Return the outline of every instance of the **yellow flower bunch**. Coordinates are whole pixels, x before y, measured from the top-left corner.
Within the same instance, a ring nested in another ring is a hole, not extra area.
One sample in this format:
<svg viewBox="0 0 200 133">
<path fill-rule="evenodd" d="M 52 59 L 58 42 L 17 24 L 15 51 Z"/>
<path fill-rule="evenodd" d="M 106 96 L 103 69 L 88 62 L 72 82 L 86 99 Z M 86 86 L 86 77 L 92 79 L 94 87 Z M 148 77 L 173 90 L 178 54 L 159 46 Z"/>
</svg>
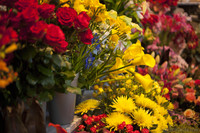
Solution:
<svg viewBox="0 0 200 133">
<path fill-rule="evenodd" d="M 172 126 L 173 124 L 172 119 L 168 113 L 168 109 L 169 110 L 173 109 L 173 104 L 170 102 L 162 95 L 166 94 L 160 91 L 159 92 L 160 85 L 156 82 L 151 79 L 152 83 L 151 82 L 152 85 L 147 92 L 143 86 L 136 78 L 129 73 L 121 73 L 120 75 L 116 74 L 110 74 L 110 76 L 104 78 L 99 84 L 94 87 L 95 91 L 94 93 L 97 99 L 99 95 L 99 98 L 105 103 L 103 104 L 107 107 L 104 107 L 111 111 L 108 112 L 110 115 L 115 112 L 122 114 L 126 116 L 126 120 L 128 118 L 132 120 L 133 124 L 136 124 L 141 128 L 139 129 L 148 128 L 151 132 L 158 133 L 168 129 L 169 125 Z M 108 127 L 115 130 L 117 128 L 117 124 L 120 124 L 115 122 L 114 123 L 113 125 L 112 118 L 114 122 L 117 118 L 112 117 L 108 117 L 109 121 L 106 121 L 106 124 L 109 125 Z M 102 89 L 103 90 L 101 94 L 98 92 Z M 156 127 L 154 126 L 157 125 Z"/>
</svg>

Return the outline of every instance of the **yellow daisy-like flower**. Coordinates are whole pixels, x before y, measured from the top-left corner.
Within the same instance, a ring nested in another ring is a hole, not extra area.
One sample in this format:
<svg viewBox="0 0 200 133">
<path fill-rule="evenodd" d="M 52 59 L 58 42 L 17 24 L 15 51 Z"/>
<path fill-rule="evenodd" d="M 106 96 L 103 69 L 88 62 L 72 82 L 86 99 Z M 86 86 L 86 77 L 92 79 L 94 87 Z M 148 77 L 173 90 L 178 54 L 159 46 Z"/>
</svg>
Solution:
<svg viewBox="0 0 200 133">
<path fill-rule="evenodd" d="M 112 131 L 112 129 L 117 130 L 119 124 L 122 124 L 120 123 L 125 122 L 127 124 L 132 124 L 133 123 L 131 118 L 121 113 L 117 112 L 114 112 L 112 113 L 105 118 L 107 126 L 105 127 L 111 128 Z"/>
<path fill-rule="evenodd" d="M 156 99 L 158 104 L 159 104 L 159 105 L 164 103 L 169 101 L 164 97 L 159 95 L 155 96 Z"/>
<path fill-rule="evenodd" d="M 134 117 L 134 123 L 138 125 L 140 128 L 141 129 L 146 128 L 150 129 L 152 127 L 153 123 L 153 117 L 150 115 L 149 110 L 145 110 L 142 108 L 137 109 L 139 110 L 135 110 L 132 114 L 133 119 Z"/>
<path fill-rule="evenodd" d="M 100 102 L 100 101 L 93 99 L 89 99 L 85 101 L 84 101 L 78 105 L 77 105 L 75 110 L 75 114 L 81 113 L 82 114 L 86 113 L 90 110 L 94 110 L 95 109 L 99 106 Z"/>
<path fill-rule="evenodd" d="M 163 115 L 168 114 L 167 108 L 166 110 L 164 107 L 163 107 L 159 105 L 158 104 L 156 108 L 153 108 L 154 114 L 159 114 Z"/>
<path fill-rule="evenodd" d="M 113 108 L 115 108 L 115 111 L 120 112 L 129 113 L 133 112 L 134 109 L 136 109 L 135 103 L 134 103 L 133 99 L 129 98 L 126 97 L 128 96 L 121 96 L 113 100 L 113 104 L 112 102 L 113 105 L 109 105 Z"/>
<path fill-rule="evenodd" d="M 139 95 L 141 96 L 136 95 L 135 98 L 135 103 L 140 106 L 152 109 L 157 108 L 158 104 L 150 99 L 145 97 L 144 98 L 144 94 Z"/>
</svg>

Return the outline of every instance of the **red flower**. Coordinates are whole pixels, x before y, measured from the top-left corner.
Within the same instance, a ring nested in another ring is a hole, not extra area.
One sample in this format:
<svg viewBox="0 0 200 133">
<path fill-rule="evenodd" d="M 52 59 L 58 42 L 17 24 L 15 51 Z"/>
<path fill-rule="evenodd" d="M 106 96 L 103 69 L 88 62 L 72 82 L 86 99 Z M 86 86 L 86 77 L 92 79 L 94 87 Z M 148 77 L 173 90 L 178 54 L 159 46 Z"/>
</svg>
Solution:
<svg viewBox="0 0 200 133">
<path fill-rule="evenodd" d="M 6 29 L 6 27 L 0 27 L 0 37 L 1 35 L 0 40 L 0 48 L 4 45 L 6 45 L 12 42 L 16 42 L 18 39 L 18 34 L 15 32 L 17 31 L 15 31 L 10 27 Z"/>
<path fill-rule="evenodd" d="M 88 125 L 91 125 L 93 121 L 91 117 L 87 117 L 89 118 L 84 122 Z"/>
<path fill-rule="evenodd" d="M 128 124 L 127 123 L 126 128 L 128 132 L 133 131 L 133 126 L 130 124 Z"/>
<path fill-rule="evenodd" d="M 30 27 L 30 30 L 32 34 L 33 38 L 38 39 L 42 39 L 45 34 L 47 30 L 48 24 L 47 24 L 43 21 L 39 21 L 37 22 L 33 25 Z"/>
<path fill-rule="evenodd" d="M 39 12 L 41 17 L 46 18 L 44 19 L 51 17 L 53 12 L 54 12 L 55 6 L 56 5 L 52 5 L 50 4 L 45 3 L 43 4 L 38 6 L 38 12 Z"/>
<path fill-rule="evenodd" d="M 96 133 L 96 128 L 95 127 L 91 127 L 90 129 L 92 133 Z"/>
<path fill-rule="evenodd" d="M 53 24 L 49 24 L 47 30 L 47 32 L 45 36 L 45 40 L 46 44 L 47 44 L 53 47 L 60 47 L 60 42 L 64 41 L 65 40 L 65 36 L 63 32 L 60 28 L 60 27 Z"/>
<path fill-rule="evenodd" d="M 27 8 L 28 7 L 33 7 L 34 8 L 38 5 L 37 0 L 18 0 L 15 4 L 15 9 L 16 7 L 18 11 L 21 11 Z"/>
<path fill-rule="evenodd" d="M 145 128 L 141 130 L 141 133 L 149 133 L 149 130 L 146 128 Z"/>
<path fill-rule="evenodd" d="M 92 31 L 89 29 L 87 29 L 87 30 L 79 33 L 80 39 L 84 44 L 91 44 L 91 41 L 93 37 Z"/>
<path fill-rule="evenodd" d="M 83 125 L 79 125 L 78 131 L 80 131 L 86 127 Z"/>
<path fill-rule="evenodd" d="M 198 80 L 195 80 L 195 83 L 196 85 L 200 85 L 200 79 L 196 79 Z"/>
<path fill-rule="evenodd" d="M 66 51 L 67 50 L 68 42 L 67 42 L 63 40 L 64 41 L 59 42 L 60 45 L 58 47 L 54 47 L 54 50 L 58 53 L 62 53 Z"/>
<path fill-rule="evenodd" d="M 56 13 L 58 21 L 61 25 L 66 25 L 64 26 L 72 27 L 74 22 L 74 20 L 77 16 L 77 12 L 72 8 L 66 7 L 61 7 L 63 8 L 58 8 L 57 12 Z"/>
<path fill-rule="evenodd" d="M 126 125 L 126 123 L 125 122 L 121 122 L 123 123 L 118 125 L 118 130 L 123 130 Z"/>
<path fill-rule="evenodd" d="M 23 19 L 25 22 L 25 23 L 30 24 L 37 22 L 39 19 L 39 14 L 37 10 L 37 9 L 34 8 L 34 7 L 30 7 L 25 9 L 21 12 L 21 15 Z"/>
<path fill-rule="evenodd" d="M 0 5 L 6 5 L 8 7 L 13 7 L 15 2 L 19 0 L 8 0 L 10 1 L 6 0 L 1 0 L 0 3 Z"/>
<path fill-rule="evenodd" d="M 81 12 L 76 18 L 74 22 L 75 28 L 78 30 L 82 30 L 88 28 L 91 18 L 88 16 L 86 12 Z"/>
<path fill-rule="evenodd" d="M 186 92 L 186 97 L 185 97 L 187 101 L 192 102 L 194 102 L 196 100 L 195 93 L 193 92 L 188 92 L 187 94 Z"/>
<path fill-rule="evenodd" d="M 88 116 L 89 115 L 85 114 L 81 117 L 86 120 L 88 117 Z"/>
<path fill-rule="evenodd" d="M 61 127 L 61 126 L 57 124 L 49 123 L 48 127 L 49 126 L 52 126 L 56 128 L 57 133 L 67 133 L 67 131 Z"/>
</svg>

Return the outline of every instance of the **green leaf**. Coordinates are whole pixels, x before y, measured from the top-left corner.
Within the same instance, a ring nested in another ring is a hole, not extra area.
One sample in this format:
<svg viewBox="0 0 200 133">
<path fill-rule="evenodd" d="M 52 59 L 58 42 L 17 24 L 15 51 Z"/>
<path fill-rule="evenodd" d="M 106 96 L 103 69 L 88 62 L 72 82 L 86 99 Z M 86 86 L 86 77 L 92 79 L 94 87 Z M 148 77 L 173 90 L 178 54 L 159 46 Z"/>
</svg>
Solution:
<svg viewBox="0 0 200 133">
<path fill-rule="evenodd" d="M 32 60 L 35 56 L 37 52 L 35 48 L 31 46 L 27 47 L 25 47 L 21 52 L 20 54 L 23 60 Z"/>
<path fill-rule="evenodd" d="M 29 74 L 26 76 L 26 78 L 29 84 L 34 85 L 38 82 L 38 78 L 36 76 Z"/>
<path fill-rule="evenodd" d="M 55 81 L 53 76 L 49 77 L 42 77 L 41 81 L 40 79 L 40 83 L 41 83 L 43 87 L 51 87 L 55 85 Z"/>
<path fill-rule="evenodd" d="M 68 78 L 66 79 L 74 79 L 75 75 L 74 71 L 66 70 L 68 71 L 62 72 L 60 73 L 64 75 Z"/>
<path fill-rule="evenodd" d="M 76 87 L 73 87 L 69 86 L 68 88 L 67 86 L 67 90 L 66 88 L 67 92 L 71 92 L 72 93 L 81 95 L 81 89 Z"/>
<path fill-rule="evenodd" d="M 38 71 L 47 76 L 52 76 L 53 75 L 53 71 L 50 69 L 43 66 L 39 64 L 38 66 L 37 64 L 37 67 Z"/>
<path fill-rule="evenodd" d="M 66 64 L 62 58 L 61 55 L 55 54 L 52 56 L 52 59 L 54 63 L 55 64 L 60 67 L 62 67 L 66 66 Z"/>
</svg>

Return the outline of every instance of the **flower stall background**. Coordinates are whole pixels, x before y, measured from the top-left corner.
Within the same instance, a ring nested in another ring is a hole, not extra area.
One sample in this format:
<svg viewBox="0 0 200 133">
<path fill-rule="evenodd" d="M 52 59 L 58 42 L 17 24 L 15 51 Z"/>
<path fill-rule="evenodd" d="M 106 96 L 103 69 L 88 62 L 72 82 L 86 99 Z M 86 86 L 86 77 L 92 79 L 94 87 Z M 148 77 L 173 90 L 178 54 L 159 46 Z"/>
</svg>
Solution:
<svg viewBox="0 0 200 133">
<path fill-rule="evenodd" d="M 82 117 L 82 123 L 77 127 L 76 132 L 85 133 L 89 132 L 94 133 L 98 132 L 109 133 L 119 132 L 120 133 L 142 133 L 181 132 L 185 130 L 189 132 L 199 132 L 200 87 L 199 66 L 200 49 L 199 42 L 199 34 L 191 24 L 187 15 L 182 13 L 176 13 L 172 9 L 177 6 L 177 0 L 132 0 L 48 0 L 11 0 L 13 1 L 2 0 L 0 3 L 0 68 L 0 121 L 0 132 L 11 133 L 19 132 L 22 133 L 46 133 L 46 127 L 44 113 L 40 105 L 41 102 L 52 100 L 57 92 L 62 93 L 74 93 L 81 96 L 82 90 L 92 90 L 93 94 L 92 99 L 85 100 L 76 106 L 75 114 Z M 49 126 L 54 126 L 58 132 L 67 132 L 57 123 L 50 123 Z M 78 74 L 78 83 L 77 87 L 70 85 Z"/>
</svg>

